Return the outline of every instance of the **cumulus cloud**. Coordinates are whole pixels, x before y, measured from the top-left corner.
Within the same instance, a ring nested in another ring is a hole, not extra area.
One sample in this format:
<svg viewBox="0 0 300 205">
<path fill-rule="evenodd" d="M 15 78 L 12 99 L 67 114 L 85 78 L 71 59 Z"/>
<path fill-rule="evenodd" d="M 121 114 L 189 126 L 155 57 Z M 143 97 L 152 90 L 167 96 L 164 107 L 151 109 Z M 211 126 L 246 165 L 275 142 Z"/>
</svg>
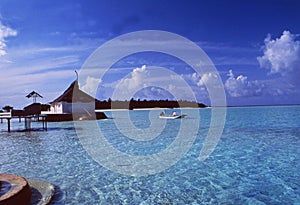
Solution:
<svg viewBox="0 0 300 205">
<path fill-rule="evenodd" d="M 215 73 L 214 73 L 208 72 L 210 73 L 205 73 L 201 76 L 197 73 L 188 74 L 184 75 L 180 75 L 186 80 L 195 84 L 199 87 L 204 87 L 209 85 L 207 84 L 213 84 L 218 79 L 218 75 Z"/>
<path fill-rule="evenodd" d="M 264 42 L 265 43 L 264 48 L 264 55 L 257 58 L 261 67 L 264 68 L 269 69 L 271 74 L 279 73 L 283 76 L 291 75 L 294 72 L 300 70 L 300 41 L 296 40 L 297 35 L 292 34 L 288 31 L 284 31 L 280 38 L 272 40 L 270 35 L 268 35 Z"/>
<path fill-rule="evenodd" d="M 270 74 L 278 74 L 280 75 L 276 78 L 261 80 L 254 80 L 252 81 L 248 80 L 248 77 L 243 75 L 235 76 L 232 70 L 229 69 L 228 78 L 225 82 L 225 88 L 228 94 L 232 97 L 259 96 L 281 96 L 290 94 L 295 92 L 296 86 L 297 84 L 295 82 L 299 81 L 300 61 L 300 42 L 295 39 L 299 36 L 293 34 L 288 31 L 284 31 L 280 37 L 272 40 L 270 35 L 264 40 L 263 55 L 258 57 L 257 58 L 261 68 L 268 69 Z"/>
<path fill-rule="evenodd" d="M 247 76 L 240 75 L 236 77 L 234 75 L 233 71 L 229 69 L 228 78 L 225 83 L 225 88 L 229 95 L 233 97 L 255 96 L 261 95 L 262 94 L 262 90 L 264 86 L 264 84 L 261 84 L 257 81 L 249 81 L 247 77 Z"/>
<path fill-rule="evenodd" d="M 0 22 L 0 56 L 7 54 L 6 53 L 6 49 L 5 51 L 6 45 L 5 37 L 6 38 L 11 36 L 15 36 L 17 35 L 17 31 L 9 27 L 5 26 Z"/>
<path fill-rule="evenodd" d="M 114 99 L 123 100 L 127 100 L 133 97 L 131 92 L 133 91 L 137 91 L 143 88 L 146 84 L 145 79 L 149 78 L 148 77 L 148 72 L 146 68 L 146 65 L 141 66 L 143 67 L 138 67 L 132 70 L 128 75 L 117 82 L 116 82 L 111 85 L 115 91 L 115 93 L 117 92 L 118 94 L 114 94 L 118 96 L 113 96 Z"/>
<path fill-rule="evenodd" d="M 182 76 L 168 69 L 161 67 L 153 67 L 155 66 L 146 67 L 145 65 L 141 67 L 133 69 L 128 75 L 120 80 L 116 86 L 112 98 L 115 99 L 124 100 L 129 99 L 133 97 L 138 97 L 141 99 L 158 99 L 156 98 L 165 99 L 171 99 L 169 98 L 178 99 L 183 99 L 192 100 L 194 97 L 191 91 L 191 87 L 187 83 Z"/>
<path fill-rule="evenodd" d="M 151 91 L 144 88 L 150 87 L 150 84 L 155 84 L 155 81 L 158 82 L 158 77 L 157 73 L 154 72 L 150 73 L 149 69 L 146 68 L 146 65 L 141 66 L 143 67 L 138 67 L 132 70 L 126 77 L 121 79 L 118 84 L 116 88 L 117 88 L 117 96 L 114 96 L 114 97 L 122 100 L 131 98 L 133 94 L 138 92 L 139 98 L 145 98 L 149 97 L 149 91 Z M 118 91 L 120 90 L 121 92 Z"/>
<path fill-rule="evenodd" d="M 101 82 L 101 79 L 96 78 L 88 76 L 86 79 L 86 80 L 85 84 L 80 88 L 87 93 L 92 94 L 90 95 L 95 95 L 96 92 L 98 87 Z"/>
<path fill-rule="evenodd" d="M 218 77 L 216 73 L 206 73 L 202 75 L 197 83 L 198 86 L 202 86 L 206 85 L 206 86 L 215 84 L 217 79 L 218 79 Z"/>
<path fill-rule="evenodd" d="M 146 65 L 144 65 L 140 68 L 137 68 L 133 69 L 133 70 L 130 77 L 122 79 L 121 84 L 124 84 L 122 85 L 130 90 L 133 90 L 144 87 L 144 83 L 145 84 L 143 79 L 146 79 L 148 76 L 148 71 L 146 69 Z"/>
</svg>

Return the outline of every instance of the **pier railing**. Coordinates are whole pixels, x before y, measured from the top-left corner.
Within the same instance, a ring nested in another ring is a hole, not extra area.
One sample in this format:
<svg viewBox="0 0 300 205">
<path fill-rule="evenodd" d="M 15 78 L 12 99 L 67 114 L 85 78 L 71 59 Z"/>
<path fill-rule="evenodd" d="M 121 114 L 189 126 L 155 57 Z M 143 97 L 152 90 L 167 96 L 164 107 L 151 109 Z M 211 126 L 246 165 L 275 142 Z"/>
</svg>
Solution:
<svg viewBox="0 0 300 205">
<path fill-rule="evenodd" d="M 0 118 L 3 119 L 11 118 L 12 117 L 12 113 L 10 112 L 0 112 Z"/>
</svg>

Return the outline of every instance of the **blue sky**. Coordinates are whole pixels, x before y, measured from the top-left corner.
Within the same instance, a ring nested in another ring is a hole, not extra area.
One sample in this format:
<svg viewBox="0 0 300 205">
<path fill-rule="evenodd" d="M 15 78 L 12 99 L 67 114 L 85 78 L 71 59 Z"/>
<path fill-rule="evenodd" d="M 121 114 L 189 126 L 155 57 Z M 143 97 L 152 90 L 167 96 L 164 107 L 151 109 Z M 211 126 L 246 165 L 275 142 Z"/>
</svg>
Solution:
<svg viewBox="0 0 300 205">
<path fill-rule="evenodd" d="M 103 0 L 81 0 L 47 1 L 29 0 L 25 1 L 11 0 L 0 0 L 0 68 L 1 72 L 0 91 L 0 107 L 8 104 L 20 109 L 32 101 L 24 97 L 33 89 L 45 97 L 40 100 L 44 103 L 50 102 L 63 92 L 75 78 L 74 70 L 80 70 L 81 66 L 92 52 L 104 43 L 120 35 L 135 31 L 146 30 L 161 30 L 176 33 L 194 42 L 204 50 L 215 65 L 223 81 L 228 105 L 258 105 L 281 104 L 299 104 L 300 94 L 300 22 L 300 1 L 294 0 L 266 0 L 262 1 L 254 0 L 244 1 L 230 0 L 226 1 L 216 0 L 209 1 L 195 0 L 188 1 L 154 0 L 149 1 L 133 0 L 125 1 Z M 211 104 L 205 86 L 205 82 L 210 80 L 212 75 L 199 76 L 187 65 L 170 56 L 158 55 L 154 53 L 146 53 L 130 56 L 115 64 L 103 79 L 89 78 L 89 84 L 84 87 L 87 92 L 98 87 L 97 98 L 104 99 L 111 97 L 117 83 L 123 83 L 124 87 L 136 86 L 143 82 L 143 78 L 152 78 L 146 75 L 149 66 L 164 66 L 181 76 L 189 85 L 195 94 L 198 101 Z M 148 99 L 172 98 L 172 93 L 153 87 L 136 92 L 135 98 Z"/>
</svg>

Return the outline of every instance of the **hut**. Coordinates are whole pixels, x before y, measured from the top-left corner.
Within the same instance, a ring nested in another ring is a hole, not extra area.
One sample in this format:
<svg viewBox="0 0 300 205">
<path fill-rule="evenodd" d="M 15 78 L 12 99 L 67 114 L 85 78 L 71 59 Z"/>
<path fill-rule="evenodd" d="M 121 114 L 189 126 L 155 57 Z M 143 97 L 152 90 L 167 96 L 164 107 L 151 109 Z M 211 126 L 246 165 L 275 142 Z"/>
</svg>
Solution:
<svg viewBox="0 0 300 205">
<path fill-rule="evenodd" d="M 50 113 L 57 114 L 52 116 L 54 120 L 50 120 L 51 115 L 48 115 L 49 121 L 62 121 L 61 119 L 69 120 L 88 119 L 103 119 L 107 118 L 103 112 L 95 113 L 95 104 L 100 101 L 91 96 L 79 89 L 78 80 L 75 80 L 63 93 L 63 94 L 58 97 L 50 103 Z"/>
<path fill-rule="evenodd" d="M 34 91 L 33 91 L 26 96 L 28 98 L 33 98 L 33 103 L 36 103 L 36 100 L 39 96 L 39 98 L 43 98 L 40 94 Z"/>
</svg>

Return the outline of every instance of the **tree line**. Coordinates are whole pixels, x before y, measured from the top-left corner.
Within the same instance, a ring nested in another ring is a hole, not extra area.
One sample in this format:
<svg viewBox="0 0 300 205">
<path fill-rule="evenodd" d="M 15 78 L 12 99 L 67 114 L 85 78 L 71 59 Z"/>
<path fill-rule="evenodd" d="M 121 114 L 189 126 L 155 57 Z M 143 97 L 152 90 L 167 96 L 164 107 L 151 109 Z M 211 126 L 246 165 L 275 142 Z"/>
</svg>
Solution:
<svg viewBox="0 0 300 205">
<path fill-rule="evenodd" d="M 100 101 L 96 101 L 95 105 L 96 109 L 128 109 L 130 110 L 140 108 L 178 108 L 182 107 L 203 108 L 208 106 L 204 105 L 206 104 L 189 101 L 181 100 L 177 101 L 173 100 L 140 100 L 136 100 L 132 98 L 130 101 L 126 101 L 112 100 L 109 98 L 108 100 Z"/>
</svg>

